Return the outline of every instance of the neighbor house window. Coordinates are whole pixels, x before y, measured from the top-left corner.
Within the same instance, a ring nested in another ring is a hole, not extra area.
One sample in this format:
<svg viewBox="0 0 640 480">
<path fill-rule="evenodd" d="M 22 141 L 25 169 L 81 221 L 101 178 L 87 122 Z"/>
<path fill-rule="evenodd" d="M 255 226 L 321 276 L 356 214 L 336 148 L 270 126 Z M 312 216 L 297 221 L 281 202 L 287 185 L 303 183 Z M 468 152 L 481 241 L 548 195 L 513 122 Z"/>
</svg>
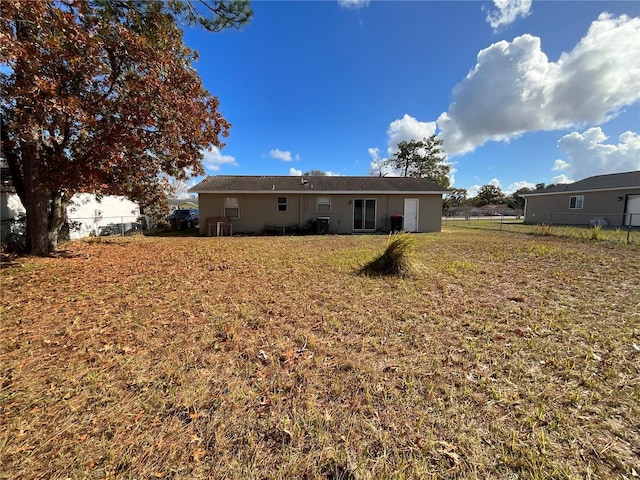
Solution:
<svg viewBox="0 0 640 480">
<path fill-rule="evenodd" d="M 224 200 L 224 216 L 231 218 L 239 218 L 239 199 L 236 197 L 226 197 Z"/>
<path fill-rule="evenodd" d="M 570 199 L 570 209 L 583 209 L 584 197 L 583 195 L 579 195 L 577 196 L 571 196 Z"/>
<path fill-rule="evenodd" d="M 316 202 L 316 212 L 321 213 L 327 213 L 331 212 L 331 199 L 328 197 L 317 197 Z"/>
<path fill-rule="evenodd" d="M 286 212 L 287 210 L 287 197 L 278 197 L 277 202 L 277 211 L 280 212 Z"/>
</svg>

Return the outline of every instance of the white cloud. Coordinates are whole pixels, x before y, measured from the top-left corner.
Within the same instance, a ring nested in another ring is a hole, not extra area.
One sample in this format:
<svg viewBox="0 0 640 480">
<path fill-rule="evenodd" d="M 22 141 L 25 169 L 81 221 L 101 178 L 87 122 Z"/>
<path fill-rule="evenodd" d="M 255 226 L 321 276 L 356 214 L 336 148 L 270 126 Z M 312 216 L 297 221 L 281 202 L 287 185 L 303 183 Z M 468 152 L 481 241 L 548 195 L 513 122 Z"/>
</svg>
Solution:
<svg viewBox="0 0 640 480">
<path fill-rule="evenodd" d="M 368 6 L 370 2 L 370 0 L 338 0 L 338 5 L 343 8 L 350 9 L 359 9 Z"/>
<path fill-rule="evenodd" d="M 291 176 L 302 176 L 302 170 L 299 170 L 292 167 L 291 169 L 290 167 L 289 174 Z"/>
<path fill-rule="evenodd" d="M 567 162 L 560 159 L 556 159 L 553 166 L 552 171 L 562 171 L 566 170 L 570 167 L 570 163 Z"/>
<path fill-rule="evenodd" d="M 619 143 L 604 143 L 609 139 L 600 127 L 593 127 L 582 133 L 574 132 L 562 137 L 558 142 L 558 147 L 567 157 L 569 161 L 556 160 L 553 170 L 556 170 L 555 166 L 560 162 L 567 167 L 562 170 L 567 171 L 574 178 L 580 179 L 595 175 L 640 170 L 640 135 L 635 132 L 628 131 L 619 136 Z"/>
<path fill-rule="evenodd" d="M 481 185 L 473 185 L 467 189 L 467 198 L 471 198 L 477 196 L 478 192 L 481 187 Z"/>
<path fill-rule="evenodd" d="M 403 141 L 418 140 L 429 137 L 436 132 L 436 122 L 423 122 L 405 113 L 402 118 L 392 121 L 387 129 L 387 153 L 388 157 L 392 157 L 398 150 L 398 144 Z M 368 152 L 372 160 L 370 163 L 370 174 L 377 175 L 397 176 L 400 173 L 384 163 L 387 158 L 381 158 L 379 149 L 377 148 L 369 148 Z M 449 178 L 452 185 L 454 180 L 452 175 L 456 170 L 452 169 Z"/>
<path fill-rule="evenodd" d="M 372 161 L 376 161 L 381 160 L 380 156 L 379 155 L 379 150 L 377 147 L 373 147 L 368 149 L 368 152 L 372 159 Z"/>
<path fill-rule="evenodd" d="M 562 174 L 557 176 L 556 176 L 551 179 L 551 184 L 565 184 L 572 183 L 575 181 Z"/>
<path fill-rule="evenodd" d="M 367 149 L 371 159 L 369 171 L 370 175 L 377 176 L 393 176 L 393 170 L 386 162 L 387 159 L 380 157 L 379 150 L 378 148 L 372 148 Z"/>
<path fill-rule="evenodd" d="M 495 31 L 502 25 L 508 25 L 514 22 L 519 17 L 524 18 L 529 15 L 531 6 L 531 0 L 494 0 L 494 4 L 497 10 L 491 10 L 487 15 L 486 20 Z"/>
<path fill-rule="evenodd" d="M 535 189 L 536 184 L 534 183 L 529 182 L 525 181 L 519 181 L 511 184 L 504 190 L 505 195 L 510 195 L 516 191 L 523 188 Z"/>
<path fill-rule="evenodd" d="M 492 185 L 500 188 L 505 195 L 510 195 L 517 190 L 522 188 L 526 188 L 535 189 L 535 184 L 527 181 L 518 181 L 510 184 L 507 188 L 503 189 L 500 180 L 497 178 L 492 178 L 486 185 Z M 472 186 L 467 189 L 467 194 L 468 198 L 471 198 L 477 196 L 479 189 L 484 185 L 476 185 L 478 184 Z"/>
<path fill-rule="evenodd" d="M 221 166 L 225 165 L 238 166 L 235 157 L 228 155 L 223 155 L 218 148 L 214 146 L 211 151 L 204 151 L 203 165 L 206 171 L 220 171 Z"/>
<path fill-rule="evenodd" d="M 269 152 L 270 157 L 276 159 L 288 162 L 295 160 L 299 160 L 300 157 L 297 153 L 294 157 L 290 151 L 283 151 L 279 149 L 274 149 Z"/>
<path fill-rule="evenodd" d="M 598 125 L 616 116 L 621 109 L 640 100 L 640 56 L 637 52 L 637 46 L 640 42 L 640 18 L 629 18 L 626 14 L 616 18 L 602 13 L 591 25 L 587 33 L 571 52 L 561 54 L 557 62 L 550 62 L 541 48 L 541 39 L 528 34 L 515 38 L 512 42 L 500 41 L 479 52 L 476 65 L 454 89 L 448 112 L 441 114 L 437 122 L 448 155 L 468 153 L 488 141 L 507 141 L 529 131 L 549 131 L 587 124 Z"/>
<path fill-rule="evenodd" d="M 436 132 L 436 122 L 422 122 L 407 114 L 405 114 L 402 119 L 398 119 L 391 122 L 387 130 L 388 142 L 388 155 L 391 155 L 397 151 L 397 146 L 401 141 L 420 140 L 429 137 Z"/>
<path fill-rule="evenodd" d="M 454 187 L 455 181 L 455 172 L 456 174 L 458 170 L 450 164 L 450 170 L 448 176 L 450 183 L 450 187 Z"/>
</svg>

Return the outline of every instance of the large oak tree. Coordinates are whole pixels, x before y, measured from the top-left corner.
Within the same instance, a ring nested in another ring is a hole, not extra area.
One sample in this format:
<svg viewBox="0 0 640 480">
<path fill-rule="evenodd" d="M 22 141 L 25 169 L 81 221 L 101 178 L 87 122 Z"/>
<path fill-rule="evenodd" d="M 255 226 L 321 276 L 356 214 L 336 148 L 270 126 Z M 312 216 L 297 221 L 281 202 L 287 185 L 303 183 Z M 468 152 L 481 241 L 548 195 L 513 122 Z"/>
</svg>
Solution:
<svg viewBox="0 0 640 480">
<path fill-rule="evenodd" d="M 66 219 L 66 206 L 75 193 L 118 194 L 147 205 L 160 201 L 163 195 L 162 174 L 184 179 L 189 174 L 202 174 L 203 148 L 222 147 L 221 137 L 227 136 L 230 125 L 220 113 L 218 99 L 207 92 L 192 65 L 198 54 L 185 46 L 179 23 L 198 24 L 211 31 L 240 26 L 250 20 L 253 11 L 247 3 L 237 1 L 207 0 L 197 3 L 192 0 L 38 0 L 2 0 L 0 24 L 0 126 L 2 154 L 9 166 L 16 190 L 26 210 L 27 224 L 27 248 L 32 254 L 43 255 L 55 250 L 60 230 Z"/>
<path fill-rule="evenodd" d="M 472 199 L 473 204 L 477 206 L 483 206 L 493 204 L 504 204 L 506 199 L 505 196 L 500 187 L 492 184 L 485 184 L 478 189 L 477 196 Z"/>
</svg>

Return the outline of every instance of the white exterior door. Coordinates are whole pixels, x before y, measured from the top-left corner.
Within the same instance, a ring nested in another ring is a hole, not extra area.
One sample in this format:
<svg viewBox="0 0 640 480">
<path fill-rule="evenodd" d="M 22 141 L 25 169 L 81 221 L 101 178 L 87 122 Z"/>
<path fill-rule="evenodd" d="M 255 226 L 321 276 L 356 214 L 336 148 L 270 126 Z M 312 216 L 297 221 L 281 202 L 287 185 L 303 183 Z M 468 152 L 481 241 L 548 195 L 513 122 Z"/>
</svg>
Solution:
<svg viewBox="0 0 640 480">
<path fill-rule="evenodd" d="M 626 213 L 625 220 L 625 225 L 640 226 L 640 195 L 629 195 L 627 199 Z"/>
<path fill-rule="evenodd" d="M 404 231 L 409 232 L 418 232 L 418 211 L 419 199 L 406 198 L 404 201 Z"/>
</svg>

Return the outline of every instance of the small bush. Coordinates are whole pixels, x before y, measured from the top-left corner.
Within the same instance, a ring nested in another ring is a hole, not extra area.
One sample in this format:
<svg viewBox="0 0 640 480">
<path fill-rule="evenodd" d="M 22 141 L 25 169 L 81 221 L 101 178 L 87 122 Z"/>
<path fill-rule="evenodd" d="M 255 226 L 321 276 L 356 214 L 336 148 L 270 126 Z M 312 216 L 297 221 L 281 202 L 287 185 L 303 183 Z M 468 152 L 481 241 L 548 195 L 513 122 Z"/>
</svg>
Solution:
<svg viewBox="0 0 640 480">
<path fill-rule="evenodd" d="M 602 225 L 594 225 L 592 229 L 590 231 L 590 240 L 599 240 L 600 238 L 600 234 L 602 229 Z"/>
<path fill-rule="evenodd" d="M 359 272 L 366 275 L 383 276 L 408 276 L 414 272 L 411 255 L 415 245 L 415 239 L 409 234 L 405 232 L 398 232 L 400 233 L 390 234 L 386 249 L 382 254 L 364 266 Z"/>
<path fill-rule="evenodd" d="M 552 228 L 550 225 L 546 224 L 536 224 L 534 228 L 534 232 L 533 230 L 534 235 L 547 236 L 553 235 L 552 234 Z"/>
</svg>

